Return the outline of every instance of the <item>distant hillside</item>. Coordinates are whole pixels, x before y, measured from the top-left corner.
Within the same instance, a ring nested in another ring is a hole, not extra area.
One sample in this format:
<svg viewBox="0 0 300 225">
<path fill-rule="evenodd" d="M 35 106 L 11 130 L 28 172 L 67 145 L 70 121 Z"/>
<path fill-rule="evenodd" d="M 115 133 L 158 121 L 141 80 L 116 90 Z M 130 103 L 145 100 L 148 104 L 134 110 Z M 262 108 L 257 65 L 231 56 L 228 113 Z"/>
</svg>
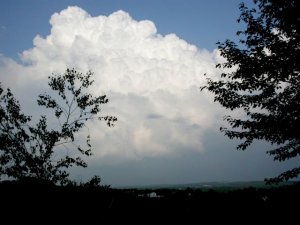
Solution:
<svg viewBox="0 0 300 225">
<path fill-rule="evenodd" d="M 274 186 L 266 185 L 264 181 L 241 181 L 239 182 L 202 182 L 198 183 L 176 184 L 168 184 L 146 185 L 141 185 L 133 186 L 135 185 L 115 187 L 118 189 L 130 189 L 134 188 L 139 189 L 179 189 L 179 190 L 188 188 L 197 189 L 207 190 L 211 189 L 219 191 L 235 190 L 236 189 L 247 188 L 251 187 L 256 188 L 267 188 L 276 187 Z M 280 186 L 287 185 L 291 185 L 295 182 L 287 182 L 283 184 Z"/>
</svg>

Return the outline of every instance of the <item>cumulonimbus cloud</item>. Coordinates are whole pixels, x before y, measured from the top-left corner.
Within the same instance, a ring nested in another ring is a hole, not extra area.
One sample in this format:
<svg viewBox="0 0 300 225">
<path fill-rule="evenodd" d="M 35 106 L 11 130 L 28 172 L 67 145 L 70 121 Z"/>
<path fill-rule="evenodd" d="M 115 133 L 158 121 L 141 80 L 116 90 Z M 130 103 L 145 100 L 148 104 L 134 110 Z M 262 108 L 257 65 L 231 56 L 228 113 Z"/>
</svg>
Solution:
<svg viewBox="0 0 300 225">
<path fill-rule="evenodd" d="M 95 72 L 95 85 L 92 92 L 98 94 L 106 93 L 110 99 L 109 105 L 105 106 L 103 112 L 112 114 L 117 116 L 119 120 L 115 128 L 110 129 L 98 124 L 90 124 L 90 130 L 93 140 L 94 151 L 96 158 L 114 157 L 130 159 L 137 159 L 172 154 L 178 154 L 185 151 L 203 151 L 203 132 L 215 125 L 215 118 L 218 113 L 217 107 L 211 103 L 211 98 L 208 94 L 199 92 L 199 86 L 203 85 L 205 80 L 204 74 L 207 73 L 211 76 L 217 73 L 215 65 L 221 58 L 216 50 L 212 52 L 197 47 L 186 42 L 174 34 L 163 35 L 159 34 L 153 22 L 148 20 L 136 21 L 127 13 L 123 11 L 117 11 L 108 16 L 101 16 L 93 17 L 79 7 L 69 7 L 61 12 L 53 14 L 50 20 L 51 28 L 50 34 L 46 37 L 36 36 L 33 41 L 33 47 L 20 54 L 22 63 L 0 56 L 0 74 L 2 82 L 6 85 L 12 86 L 20 93 L 30 89 L 32 93 L 39 93 L 46 84 L 47 77 L 52 73 L 63 73 L 67 67 L 73 67 L 83 72 L 90 70 Z"/>
</svg>

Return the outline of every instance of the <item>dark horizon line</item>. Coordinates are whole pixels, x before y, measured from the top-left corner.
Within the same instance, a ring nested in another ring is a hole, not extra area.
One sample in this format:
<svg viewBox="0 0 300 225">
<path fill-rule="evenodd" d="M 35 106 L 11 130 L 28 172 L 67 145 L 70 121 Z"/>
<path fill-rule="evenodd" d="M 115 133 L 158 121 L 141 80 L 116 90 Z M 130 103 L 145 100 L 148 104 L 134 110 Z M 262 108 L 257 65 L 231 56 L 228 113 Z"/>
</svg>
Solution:
<svg viewBox="0 0 300 225">
<path fill-rule="evenodd" d="M 172 184 L 165 183 L 157 184 L 148 184 L 142 185 L 144 184 L 134 185 L 111 185 L 112 188 L 119 189 L 131 189 L 138 188 L 136 189 L 151 188 L 190 188 L 206 188 L 227 187 L 241 187 L 260 186 L 269 187 L 280 186 L 289 184 L 293 184 L 295 182 L 299 182 L 300 180 L 291 180 L 283 183 L 279 185 L 267 185 L 264 180 L 252 180 L 250 181 L 219 181 L 199 182 L 184 183 Z"/>
</svg>

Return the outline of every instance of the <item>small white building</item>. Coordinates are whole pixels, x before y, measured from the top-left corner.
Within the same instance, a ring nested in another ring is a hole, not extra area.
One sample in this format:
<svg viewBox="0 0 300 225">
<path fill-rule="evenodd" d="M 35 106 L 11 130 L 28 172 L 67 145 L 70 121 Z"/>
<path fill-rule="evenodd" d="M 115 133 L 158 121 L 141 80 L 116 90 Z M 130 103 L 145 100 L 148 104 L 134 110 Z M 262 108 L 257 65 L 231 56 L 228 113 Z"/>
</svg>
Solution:
<svg viewBox="0 0 300 225">
<path fill-rule="evenodd" d="M 158 198 L 159 197 L 156 192 L 152 192 L 148 194 L 148 197 L 153 198 Z"/>
</svg>

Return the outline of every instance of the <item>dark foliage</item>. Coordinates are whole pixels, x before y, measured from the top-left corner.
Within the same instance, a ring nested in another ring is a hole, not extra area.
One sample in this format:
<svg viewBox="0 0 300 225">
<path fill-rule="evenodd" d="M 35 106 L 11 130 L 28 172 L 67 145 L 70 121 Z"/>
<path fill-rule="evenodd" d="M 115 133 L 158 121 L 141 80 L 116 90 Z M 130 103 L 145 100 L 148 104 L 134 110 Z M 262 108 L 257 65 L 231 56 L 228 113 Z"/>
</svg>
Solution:
<svg viewBox="0 0 300 225">
<path fill-rule="evenodd" d="M 51 110 L 56 117 L 58 126 L 49 123 L 46 116 L 42 115 L 36 124 L 31 123 L 32 118 L 22 113 L 19 102 L 15 99 L 10 89 L 5 90 L 0 86 L 0 159 L 1 166 L 0 171 L 0 177 L 6 176 L 21 180 L 32 178 L 43 180 L 62 185 L 69 183 L 67 168 L 75 165 L 77 166 L 86 167 L 87 165 L 80 155 L 89 156 L 92 154 L 89 134 L 87 135 L 85 147 L 75 144 L 75 138 L 77 133 L 82 130 L 88 120 L 98 119 L 106 121 L 108 126 L 112 126 L 117 119 L 112 116 L 99 116 L 101 104 L 105 104 L 109 101 L 106 96 L 94 96 L 87 91 L 93 83 L 92 77 L 93 73 L 89 72 L 85 74 L 80 73 L 73 69 L 67 69 L 63 75 L 56 75 L 50 76 L 48 84 L 54 93 L 41 94 L 37 101 L 38 105 Z M 70 155 L 61 151 L 62 148 L 67 147 L 68 143 L 75 150 L 74 154 Z M 96 185 L 100 183 L 99 176 L 92 180 L 90 185 Z"/>
<path fill-rule="evenodd" d="M 228 222 L 236 224 L 245 223 L 257 223 L 257 221 L 269 223 L 275 221 L 289 223 L 288 219 L 295 220 L 290 215 L 296 214 L 298 209 L 295 205 L 299 202 L 300 198 L 299 186 L 295 185 L 284 186 L 276 188 L 263 189 L 259 189 L 252 187 L 221 192 L 211 189 L 206 191 L 199 189 L 186 188 L 182 190 L 174 189 L 147 189 L 143 190 L 135 189 L 111 189 L 100 187 L 74 186 L 50 186 L 46 184 L 36 185 L 36 183 L 12 182 L 0 183 L 0 192 L 2 195 L 0 209 L 3 221 L 8 221 L 13 224 L 15 223 L 32 224 L 38 223 L 73 224 L 99 224 L 107 220 L 107 222 L 130 222 L 147 223 L 151 222 L 155 223 L 162 222 L 163 220 L 187 223 L 207 221 L 221 223 Z M 154 192 L 160 197 L 152 198 L 147 194 Z"/>
<path fill-rule="evenodd" d="M 296 0 L 255 0 L 256 9 L 248 9 L 244 3 L 240 5 L 241 16 L 237 21 L 246 23 L 246 30 L 237 32 L 241 42 L 237 44 L 229 40 L 222 43 L 218 43 L 221 54 L 228 61 L 217 66 L 218 68 L 231 69 L 231 72 L 222 73 L 220 80 L 207 79 L 208 83 L 202 90 L 206 89 L 215 94 L 214 100 L 226 108 L 233 110 L 242 109 L 246 114 L 246 118 L 234 118 L 230 116 L 225 117 L 231 128 L 220 128 L 230 139 L 235 138 L 245 141 L 236 148 L 244 150 L 255 140 L 265 140 L 277 147 L 266 152 L 275 158 L 273 160 L 284 161 L 299 156 L 300 152 L 300 12 L 300 2 Z M 276 178 L 266 179 L 267 183 L 277 183 L 297 177 L 300 172 L 300 166 L 279 174 Z"/>
</svg>

